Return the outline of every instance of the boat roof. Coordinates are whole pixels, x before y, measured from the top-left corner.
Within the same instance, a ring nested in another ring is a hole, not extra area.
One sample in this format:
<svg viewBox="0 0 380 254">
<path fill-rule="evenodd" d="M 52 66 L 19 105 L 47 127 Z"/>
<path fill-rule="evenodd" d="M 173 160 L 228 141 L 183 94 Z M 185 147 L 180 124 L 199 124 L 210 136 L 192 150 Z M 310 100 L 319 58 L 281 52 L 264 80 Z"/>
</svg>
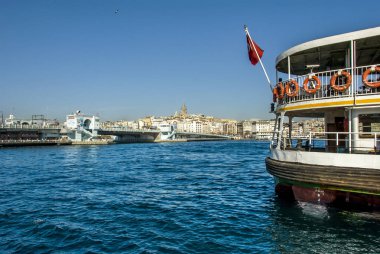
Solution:
<svg viewBox="0 0 380 254">
<path fill-rule="evenodd" d="M 357 53 L 356 66 L 376 64 L 380 62 L 380 27 L 373 28 L 322 38 L 297 45 L 285 51 L 278 56 L 276 60 L 276 69 L 281 72 L 288 73 L 288 55 L 290 58 L 291 74 L 300 75 L 309 73 L 310 69 L 306 69 L 306 65 L 312 65 L 317 64 L 321 66 L 312 70 L 315 71 L 323 71 L 342 68 L 345 68 L 346 64 L 347 52 L 350 48 L 351 41 L 356 41 L 356 51 Z"/>
</svg>

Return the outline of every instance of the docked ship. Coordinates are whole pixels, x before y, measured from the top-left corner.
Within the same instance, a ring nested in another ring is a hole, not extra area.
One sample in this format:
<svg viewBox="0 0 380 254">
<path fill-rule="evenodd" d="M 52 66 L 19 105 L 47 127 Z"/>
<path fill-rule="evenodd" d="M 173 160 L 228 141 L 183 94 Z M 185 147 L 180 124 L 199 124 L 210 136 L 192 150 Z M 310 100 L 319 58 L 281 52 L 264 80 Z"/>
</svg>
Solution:
<svg viewBox="0 0 380 254">
<path fill-rule="evenodd" d="M 289 197 L 302 202 L 309 202 L 333 206 L 364 207 L 372 209 L 380 209 L 380 27 L 372 28 L 318 39 L 295 46 L 281 53 L 276 60 L 276 73 L 277 83 L 273 90 L 273 100 L 271 111 L 276 115 L 276 123 L 270 147 L 270 156 L 266 158 L 266 170 L 275 178 L 276 192 L 280 197 Z M 323 132 L 311 132 L 302 138 L 292 137 L 292 122 L 297 118 L 324 118 L 325 128 Z"/>
</svg>

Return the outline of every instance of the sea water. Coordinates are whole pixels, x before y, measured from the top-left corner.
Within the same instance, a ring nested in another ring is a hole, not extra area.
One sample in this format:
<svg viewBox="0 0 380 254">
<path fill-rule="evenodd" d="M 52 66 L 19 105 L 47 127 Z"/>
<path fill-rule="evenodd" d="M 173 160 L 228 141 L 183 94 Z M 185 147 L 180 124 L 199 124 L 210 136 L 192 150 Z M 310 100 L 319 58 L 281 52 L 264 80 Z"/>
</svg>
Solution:
<svg viewBox="0 0 380 254">
<path fill-rule="evenodd" d="M 380 253 L 380 214 L 339 210 L 316 205 L 278 200 L 275 194 L 273 178 L 266 172 L 264 160 L 268 153 L 268 143 L 251 141 L 227 141 L 223 142 L 157 143 L 98 146 L 73 146 L 9 148 L 0 148 L 0 253 L 107 253 L 111 252 L 138 253 Z"/>
</svg>

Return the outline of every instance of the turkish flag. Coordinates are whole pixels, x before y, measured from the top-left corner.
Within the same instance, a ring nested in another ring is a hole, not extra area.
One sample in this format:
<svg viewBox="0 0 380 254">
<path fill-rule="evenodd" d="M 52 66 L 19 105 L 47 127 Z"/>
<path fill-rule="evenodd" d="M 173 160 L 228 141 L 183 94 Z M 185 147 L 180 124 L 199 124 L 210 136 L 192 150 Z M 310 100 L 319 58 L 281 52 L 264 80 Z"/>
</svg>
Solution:
<svg viewBox="0 0 380 254">
<path fill-rule="evenodd" d="M 261 58 L 263 54 L 264 50 L 263 50 L 252 40 L 248 34 L 246 36 L 247 40 L 248 54 L 250 60 L 253 65 L 255 65 L 258 63 Z M 256 52 L 255 50 L 256 48 Z"/>
</svg>

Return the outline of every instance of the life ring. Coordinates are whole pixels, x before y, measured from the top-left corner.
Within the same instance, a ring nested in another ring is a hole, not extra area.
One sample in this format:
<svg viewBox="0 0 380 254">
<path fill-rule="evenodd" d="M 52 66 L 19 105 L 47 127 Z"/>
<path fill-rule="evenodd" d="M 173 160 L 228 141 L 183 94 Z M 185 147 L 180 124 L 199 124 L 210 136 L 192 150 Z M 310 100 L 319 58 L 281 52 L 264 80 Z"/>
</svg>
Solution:
<svg viewBox="0 0 380 254">
<path fill-rule="evenodd" d="M 291 81 L 287 82 L 285 89 L 286 94 L 290 97 L 294 97 L 294 96 L 298 95 L 299 87 L 298 82 L 295 80 L 289 80 Z M 294 88 L 292 91 L 292 84 Z"/>
<path fill-rule="evenodd" d="M 372 66 L 372 67 L 367 69 L 362 75 L 363 83 L 367 86 L 371 88 L 375 88 L 380 87 L 380 81 L 374 82 L 369 82 L 368 79 L 368 75 L 371 73 L 376 72 L 380 73 L 380 67 L 378 66 Z"/>
<path fill-rule="evenodd" d="M 303 83 L 303 87 L 306 92 L 310 94 L 313 94 L 320 89 L 321 83 L 318 77 L 314 75 L 313 76 L 309 76 Z M 313 80 L 318 83 L 316 85 L 314 88 L 309 88 L 309 83 L 311 80 Z"/>
<path fill-rule="evenodd" d="M 284 87 L 282 83 L 283 82 L 280 82 L 274 87 L 273 92 L 274 96 L 278 99 L 283 99 L 285 91 Z"/>
<path fill-rule="evenodd" d="M 346 71 L 338 71 L 338 72 L 334 74 L 331 78 L 330 83 L 330 85 L 334 90 L 339 91 L 344 91 L 348 89 L 352 83 L 352 77 L 350 73 Z M 341 76 L 347 77 L 346 78 L 346 83 L 341 85 L 336 84 L 336 79 Z"/>
</svg>

